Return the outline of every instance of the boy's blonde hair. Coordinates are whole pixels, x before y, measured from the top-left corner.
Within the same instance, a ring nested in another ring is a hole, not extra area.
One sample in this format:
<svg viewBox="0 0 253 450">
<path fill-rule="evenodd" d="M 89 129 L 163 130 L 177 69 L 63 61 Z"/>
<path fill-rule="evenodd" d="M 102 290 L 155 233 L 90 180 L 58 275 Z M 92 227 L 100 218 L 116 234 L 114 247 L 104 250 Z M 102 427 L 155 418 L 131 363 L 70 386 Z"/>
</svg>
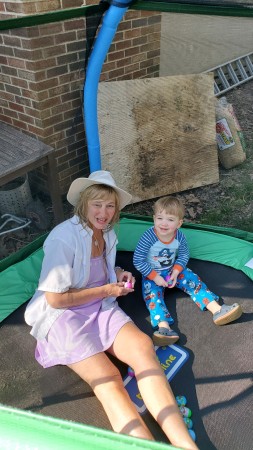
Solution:
<svg viewBox="0 0 253 450">
<path fill-rule="evenodd" d="M 99 184 L 95 184 L 85 189 L 81 194 L 78 201 L 74 209 L 74 213 L 78 216 L 82 224 L 88 224 L 87 216 L 88 206 L 88 202 L 92 200 L 107 200 L 110 196 L 114 196 L 115 202 L 115 213 L 107 229 L 112 229 L 119 220 L 120 213 L 119 202 L 119 197 L 116 191 L 112 187 L 105 185 Z"/>
<path fill-rule="evenodd" d="M 155 202 L 153 206 L 153 210 L 155 215 L 160 213 L 164 210 L 167 214 L 171 214 L 177 217 L 181 220 L 183 220 L 185 213 L 185 208 L 183 202 L 178 198 L 174 196 L 168 196 L 159 199 Z"/>
</svg>

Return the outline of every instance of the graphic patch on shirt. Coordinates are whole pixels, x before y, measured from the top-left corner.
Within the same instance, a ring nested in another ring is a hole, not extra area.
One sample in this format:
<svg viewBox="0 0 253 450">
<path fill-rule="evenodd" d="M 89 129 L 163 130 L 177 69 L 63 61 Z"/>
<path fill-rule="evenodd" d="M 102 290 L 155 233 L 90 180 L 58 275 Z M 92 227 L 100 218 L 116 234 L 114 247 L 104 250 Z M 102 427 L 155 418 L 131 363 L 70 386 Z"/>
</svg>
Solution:
<svg viewBox="0 0 253 450">
<path fill-rule="evenodd" d="M 150 263 L 153 269 L 159 272 L 163 270 L 167 270 L 170 271 L 173 267 L 176 256 L 176 253 L 177 247 L 172 246 L 168 247 L 169 246 L 159 241 L 153 245 L 150 249 L 148 257 Z"/>
</svg>

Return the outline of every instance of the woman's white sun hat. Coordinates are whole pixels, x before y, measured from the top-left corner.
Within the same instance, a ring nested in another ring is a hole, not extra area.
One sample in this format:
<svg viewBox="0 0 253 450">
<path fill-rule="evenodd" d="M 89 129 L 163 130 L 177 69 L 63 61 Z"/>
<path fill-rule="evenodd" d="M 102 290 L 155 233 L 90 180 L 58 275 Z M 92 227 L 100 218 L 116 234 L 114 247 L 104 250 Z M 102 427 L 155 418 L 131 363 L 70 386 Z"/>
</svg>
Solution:
<svg viewBox="0 0 253 450">
<path fill-rule="evenodd" d="M 91 173 L 88 178 L 78 178 L 72 182 L 72 183 L 67 194 L 67 201 L 75 207 L 79 199 L 80 193 L 89 187 L 93 185 L 100 184 L 106 185 L 111 187 L 118 193 L 119 197 L 120 205 L 120 209 L 124 208 L 128 204 L 129 204 L 132 198 L 132 195 L 121 189 L 117 187 L 115 182 L 110 172 L 102 170 L 100 170 Z"/>
</svg>

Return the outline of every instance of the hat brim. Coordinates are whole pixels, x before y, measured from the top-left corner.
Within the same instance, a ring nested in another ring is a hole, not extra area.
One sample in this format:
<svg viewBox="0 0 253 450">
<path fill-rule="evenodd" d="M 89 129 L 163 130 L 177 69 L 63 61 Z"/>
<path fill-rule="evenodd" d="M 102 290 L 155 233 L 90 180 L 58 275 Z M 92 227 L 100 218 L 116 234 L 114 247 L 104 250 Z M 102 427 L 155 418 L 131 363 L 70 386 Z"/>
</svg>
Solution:
<svg viewBox="0 0 253 450">
<path fill-rule="evenodd" d="M 81 192 L 82 192 L 87 188 L 93 185 L 106 185 L 111 187 L 118 193 L 119 199 L 119 205 L 120 209 L 122 209 L 128 204 L 129 204 L 133 196 L 122 189 L 106 183 L 93 180 L 86 178 L 76 178 L 78 179 L 74 180 L 70 186 L 69 190 L 67 194 L 67 199 L 70 204 L 74 206 L 76 206 L 77 203 L 79 199 Z"/>
</svg>

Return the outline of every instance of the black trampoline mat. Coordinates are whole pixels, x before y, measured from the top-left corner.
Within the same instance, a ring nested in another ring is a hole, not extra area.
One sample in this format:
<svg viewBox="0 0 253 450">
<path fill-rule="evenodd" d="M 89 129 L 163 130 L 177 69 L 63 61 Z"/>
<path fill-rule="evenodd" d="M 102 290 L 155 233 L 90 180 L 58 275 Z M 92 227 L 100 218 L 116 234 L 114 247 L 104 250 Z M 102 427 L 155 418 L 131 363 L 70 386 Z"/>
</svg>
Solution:
<svg viewBox="0 0 253 450">
<path fill-rule="evenodd" d="M 200 311 L 187 295 L 175 288 L 166 292 L 165 300 L 175 321 L 173 328 L 180 333 L 180 340 L 177 344 L 185 349 L 189 354 L 189 358 L 172 380 L 171 385 L 175 395 L 185 395 L 188 401 L 187 405 L 192 411 L 193 427 L 197 436 L 197 444 L 201 450 L 251 450 L 253 446 L 253 420 L 252 411 L 253 397 L 252 374 L 253 339 L 252 332 L 253 306 L 252 292 L 253 282 L 241 272 L 223 265 L 195 260 L 190 260 L 189 267 L 201 276 L 211 290 L 223 297 L 225 302 L 229 304 L 236 302 L 240 303 L 244 313 L 238 321 L 222 327 L 214 326 L 210 312 Z M 23 305 L 6 319 L 0 327 L 1 370 L 0 381 L 0 403 L 45 415 L 83 423 L 102 428 L 111 429 L 109 422 L 99 402 L 85 383 L 67 367 L 61 366 L 44 369 L 34 359 L 35 340 L 29 333 L 31 328 L 25 324 L 23 316 L 26 305 Z M 148 334 L 152 336 L 152 329 L 148 319 L 149 315 L 141 296 L 140 277 L 132 266 L 132 252 L 119 252 L 117 264 L 132 271 L 137 277 L 135 292 L 119 300 L 119 304 L 133 319 L 138 326 Z M 167 440 L 148 412 L 143 416 L 158 442 Z M 127 366 L 114 360 L 124 377 L 127 372 Z"/>
</svg>

